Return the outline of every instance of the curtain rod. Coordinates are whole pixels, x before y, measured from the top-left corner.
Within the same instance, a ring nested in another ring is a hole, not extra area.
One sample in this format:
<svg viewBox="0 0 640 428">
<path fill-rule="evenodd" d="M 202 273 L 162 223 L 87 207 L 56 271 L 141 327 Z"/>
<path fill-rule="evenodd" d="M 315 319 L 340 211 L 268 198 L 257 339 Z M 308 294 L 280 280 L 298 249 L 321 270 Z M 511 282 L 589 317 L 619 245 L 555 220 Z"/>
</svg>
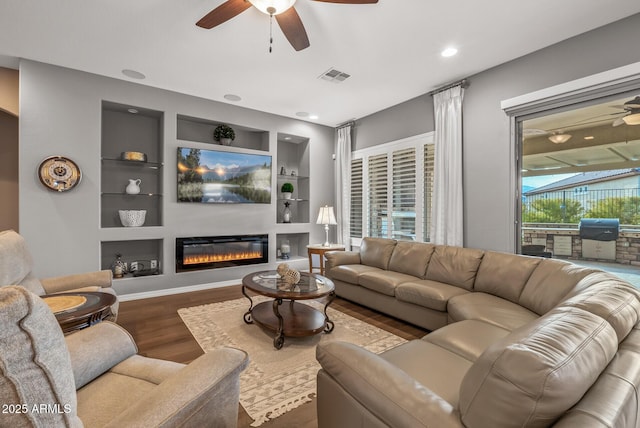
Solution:
<svg viewBox="0 0 640 428">
<path fill-rule="evenodd" d="M 470 84 L 468 80 L 467 79 L 463 79 L 461 80 L 444 86 L 434 90 L 428 93 L 428 95 L 433 95 L 440 92 L 447 90 L 456 86 L 460 85 L 463 89 L 468 87 Z"/>
<path fill-rule="evenodd" d="M 339 129 L 349 126 L 355 126 L 355 122 L 354 120 L 350 120 L 350 121 L 340 124 L 335 128 L 336 130 Z"/>
</svg>

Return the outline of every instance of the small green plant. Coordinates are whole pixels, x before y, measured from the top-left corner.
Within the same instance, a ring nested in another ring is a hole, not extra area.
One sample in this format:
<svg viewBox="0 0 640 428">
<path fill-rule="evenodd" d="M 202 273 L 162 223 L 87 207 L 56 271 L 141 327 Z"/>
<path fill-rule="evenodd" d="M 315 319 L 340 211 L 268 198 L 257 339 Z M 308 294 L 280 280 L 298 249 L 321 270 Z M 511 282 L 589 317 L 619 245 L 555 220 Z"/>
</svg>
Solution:
<svg viewBox="0 0 640 428">
<path fill-rule="evenodd" d="M 293 193 L 294 188 L 292 184 L 288 182 L 287 182 L 283 184 L 281 188 L 282 193 Z"/>
<path fill-rule="evenodd" d="M 221 139 L 226 138 L 233 140 L 235 139 L 235 133 L 233 129 L 229 126 L 225 124 L 221 124 L 216 127 L 214 131 L 214 140 L 218 142 L 220 142 Z"/>
</svg>

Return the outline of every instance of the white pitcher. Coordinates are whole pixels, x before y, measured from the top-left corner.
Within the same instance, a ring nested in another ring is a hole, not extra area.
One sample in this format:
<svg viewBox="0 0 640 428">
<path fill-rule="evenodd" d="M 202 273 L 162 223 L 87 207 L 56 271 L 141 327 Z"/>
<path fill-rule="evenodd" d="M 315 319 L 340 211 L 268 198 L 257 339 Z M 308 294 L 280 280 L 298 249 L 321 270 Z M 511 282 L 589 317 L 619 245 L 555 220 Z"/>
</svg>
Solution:
<svg viewBox="0 0 640 428">
<path fill-rule="evenodd" d="M 129 179 L 129 183 L 126 188 L 126 193 L 129 194 L 138 194 L 140 193 L 140 189 L 141 179 Z"/>
</svg>

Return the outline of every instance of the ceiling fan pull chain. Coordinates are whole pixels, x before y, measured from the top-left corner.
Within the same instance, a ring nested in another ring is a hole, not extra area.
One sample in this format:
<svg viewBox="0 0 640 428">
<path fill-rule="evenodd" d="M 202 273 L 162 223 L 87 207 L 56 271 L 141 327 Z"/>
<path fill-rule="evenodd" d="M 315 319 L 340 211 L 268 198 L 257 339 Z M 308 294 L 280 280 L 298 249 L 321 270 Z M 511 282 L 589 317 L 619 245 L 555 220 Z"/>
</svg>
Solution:
<svg viewBox="0 0 640 428">
<path fill-rule="evenodd" d="M 276 10 L 272 7 L 270 7 L 266 10 L 269 12 L 270 16 L 270 29 L 269 48 L 269 53 L 272 53 L 273 35 L 272 37 L 273 19 L 273 14 L 275 11 Z"/>
</svg>

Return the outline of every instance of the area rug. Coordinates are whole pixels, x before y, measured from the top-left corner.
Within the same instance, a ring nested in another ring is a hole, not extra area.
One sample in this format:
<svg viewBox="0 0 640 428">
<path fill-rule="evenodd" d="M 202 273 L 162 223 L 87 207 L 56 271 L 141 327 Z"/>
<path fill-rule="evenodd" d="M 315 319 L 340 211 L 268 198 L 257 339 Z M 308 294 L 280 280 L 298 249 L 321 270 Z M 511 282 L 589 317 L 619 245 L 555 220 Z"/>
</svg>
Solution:
<svg viewBox="0 0 640 428">
<path fill-rule="evenodd" d="M 315 358 L 315 349 L 317 344 L 338 340 L 356 344 L 376 353 L 380 353 L 407 341 L 406 340 L 329 307 L 327 313 L 329 317 L 335 324 L 334 332 L 303 338 L 286 338 L 282 349 L 276 350 L 273 345 L 273 334 L 255 324 L 246 324 L 243 320 L 243 314 L 249 309 L 249 301 L 245 298 L 188 308 L 179 309 L 178 313 L 204 352 L 208 352 L 218 347 L 229 346 L 245 350 L 250 358 L 249 366 L 240 376 L 240 403 L 254 422 L 250 425 L 256 427 L 269 420 L 277 417 L 311 400 L 316 394 L 316 374 L 320 367 Z M 320 309 L 324 306 L 314 301 L 303 302 Z M 254 304 L 268 299 L 261 296 L 253 297 Z"/>
</svg>

